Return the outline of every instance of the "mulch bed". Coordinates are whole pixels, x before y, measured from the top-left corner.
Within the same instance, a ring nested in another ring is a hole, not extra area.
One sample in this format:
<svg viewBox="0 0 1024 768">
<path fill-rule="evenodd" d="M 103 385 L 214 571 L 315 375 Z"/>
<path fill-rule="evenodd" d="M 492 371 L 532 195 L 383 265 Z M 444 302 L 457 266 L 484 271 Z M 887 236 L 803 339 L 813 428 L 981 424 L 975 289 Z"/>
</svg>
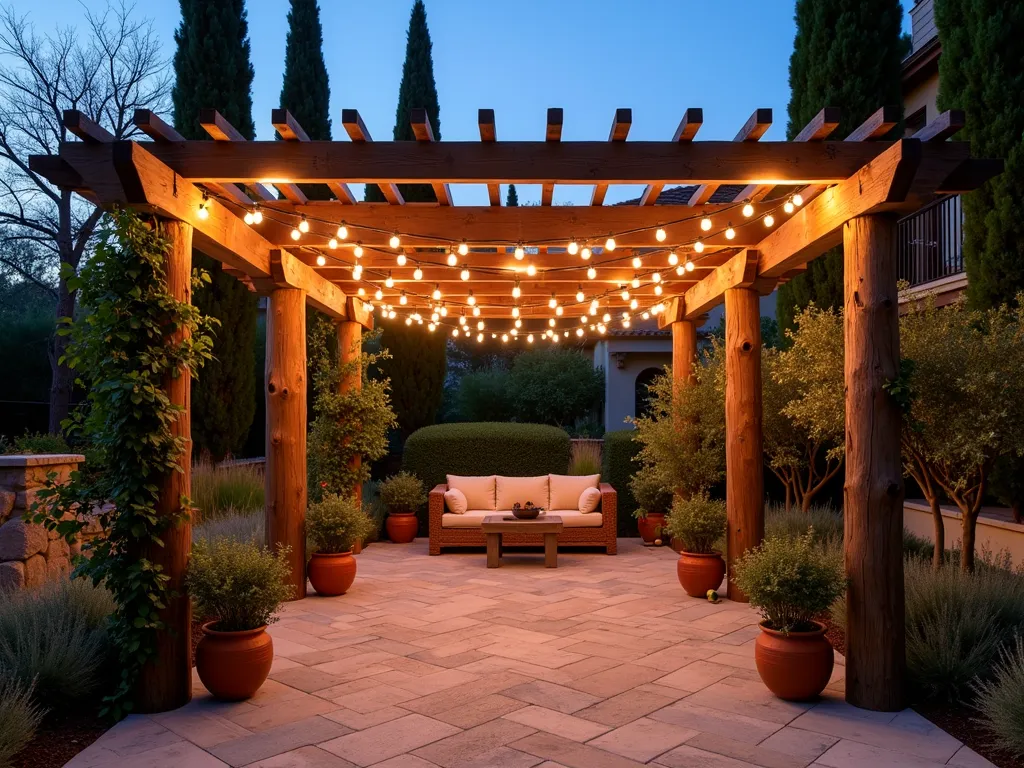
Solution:
<svg viewBox="0 0 1024 768">
<path fill-rule="evenodd" d="M 977 713 L 970 705 L 960 704 L 944 704 L 918 705 L 913 708 L 921 715 L 1000 768 L 1024 768 L 1024 760 L 1010 756 L 995 749 L 986 742 L 987 736 L 978 726 L 975 720 Z M 845 655 L 845 632 L 832 621 L 830 615 L 822 615 L 815 619 L 826 626 L 826 636 L 836 650 Z"/>
<path fill-rule="evenodd" d="M 98 710 L 61 713 L 51 713 L 44 718 L 34 737 L 22 751 L 12 757 L 11 762 L 12 768 L 59 768 L 77 754 L 97 740 L 111 725 L 109 720 L 100 718 Z"/>
</svg>

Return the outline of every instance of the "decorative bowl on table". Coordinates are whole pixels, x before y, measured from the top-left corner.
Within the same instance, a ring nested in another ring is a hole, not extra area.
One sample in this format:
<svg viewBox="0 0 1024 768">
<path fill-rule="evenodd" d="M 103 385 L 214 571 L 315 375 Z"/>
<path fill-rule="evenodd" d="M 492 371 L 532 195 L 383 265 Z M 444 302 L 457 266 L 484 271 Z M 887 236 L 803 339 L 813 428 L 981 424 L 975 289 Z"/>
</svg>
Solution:
<svg viewBox="0 0 1024 768">
<path fill-rule="evenodd" d="M 527 502 L 526 505 L 522 505 L 517 502 L 513 506 L 512 513 L 515 518 L 523 520 L 532 520 L 537 518 L 543 511 L 543 507 L 534 506 L 531 502 Z"/>
</svg>

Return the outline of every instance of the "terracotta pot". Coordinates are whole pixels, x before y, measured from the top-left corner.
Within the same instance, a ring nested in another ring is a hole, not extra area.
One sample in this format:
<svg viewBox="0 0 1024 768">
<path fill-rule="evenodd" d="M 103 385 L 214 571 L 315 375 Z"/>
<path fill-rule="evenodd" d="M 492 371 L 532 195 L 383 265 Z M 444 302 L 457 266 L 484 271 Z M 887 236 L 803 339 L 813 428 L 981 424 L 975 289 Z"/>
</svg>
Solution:
<svg viewBox="0 0 1024 768">
<path fill-rule="evenodd" d="M 640 534 L 645 544 L 653 544 L 655 540 L 661 536 L 660 530 L 664 523 L 665 515 L 661 513 L 648 513 L 646 517 L 640 518 L 637 521 Z"/>
<path fill-rule="evenodd" d="M 264 683 L 270 672 L 274 654 L 272 638 L 265 632 L 266 626 L 251 630 L 228 632 L 217 631 L 211 628 L 217 622 L 209 622 L 202 626 L 203 636 L 196 650 L 196 668 L 201 681 L 215 698 L 227 701 L 235 701 L 250 698 Z"/>
<path fill-rule="evenodd" d="M 352 554 L 357 555 L 361 553 L 363 549 L 363 542 L 360 540 L 358 540 L 353 543 Z"/>
<path fill-rule="evenodd" d="M 681 552 L 677 565 L 677 575 L 680 583 L 687 594 L 692 597 L 706 598 L 708 590 L 717 590 L 721 585 L 726 569 L 725 562 L 719 553 L 703 554 Z"/>
<path fill-rule="evenodd" d="M 414 540 L 418 531 L 418 521 L 415 513 L 389 513 L 386 522 L 386 528 L 388 535 L 392 542 L 397 543 L 408 543 Z"/>
<path fill-rule="evenodd" d="M 816 698 L 828 684 L 834 666 L 834 651 L 825 634 L 825 627 L 815 622 L 816 630 L 804 632 L 791 632 L 787 635 L 767 628 L 761 623 L 761 633 L 755 642 L 755 659 L 758 672 L 766 687 L 782 700 L 805 701 Z"/>
<path fill-rule="evenodd" d="M 323 596 L 335 596 L 344 594 L 351 586 L 356 576 L 357 570 L 356 561 L 351 552 L 341 553 L 313 553 L 307 568 L 307 575 L 316 592 Z"/>
</svg>

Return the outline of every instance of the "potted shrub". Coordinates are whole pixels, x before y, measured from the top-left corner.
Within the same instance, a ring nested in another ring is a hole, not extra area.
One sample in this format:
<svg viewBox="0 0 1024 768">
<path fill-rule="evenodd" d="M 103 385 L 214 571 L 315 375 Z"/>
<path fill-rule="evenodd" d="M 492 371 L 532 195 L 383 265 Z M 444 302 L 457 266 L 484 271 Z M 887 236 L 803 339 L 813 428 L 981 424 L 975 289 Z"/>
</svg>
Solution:
<svg viewBox="0 0 1024 768">
<path fill-rule="evenodd" d="M 785 700 L 803 701 L 815 698 L 827 685 L 833 668 L 834 652 L 825 634 L 825 627 L 812 619 L 827 610 L 845 591 L 845 580 L 841 556 L 837 550 L 815 546 L 812 529 L 798 537 L 774 537 L 767 539 L 758 547 L 745 553 L 736 563 L 733 581 L 747 596 L 751 605 L 759 609 L 762 616 L 761 631 L 755 646 L 755 661 L 761 679 L 776 696 Z"/>
<path fill-rule="evenodd" d="M 292 596 L 292 587 L 287 584 L 290 572 L 285 556 L 288 548 L 282 548 L 276 555 L 252 542 L 241 542 L 223 538 L 209 542 L 199 541 L 193 547 L 186 578 L 186 585 L 198 615 L 215 618 L 202 626 L 203 635 L 196 650 L 196 669 L 203 684 L 216 698 L 232 701 L 250 698 L 268 677 L 273 659 L 273 642 L 266 630 L 268 624 L 276 620 L 275 615 L 281 603 Z"/>
<path fill-rule="evenodd" d="M 367 537 L 372 529 L 371 521 L 355 498 L 330 494 L 308 508 L 306 518 L 306 529 L 312 553 L 307 569 L 308 578 L 318 594 L 325 596 L 343 595 L 351 586 L 356 576 L 357 567 L 353 552 L 354 545 Z"/>
<path fill-rule="evenodd" d="M 725 563 L 720 552 L 713 548 L 726 532 L 727 514 L 725 501 L 711 499 L 706 491 L 700 491 L 689 499 L 676 499 L 666 523 L 666 531 L 682 546 L 677 564 L 677 576 L 684 590 L 692 597 L 706 597 L 709 590 L 718 590 L 725 574 Z"/>
<path fill-rule="evenodd" d="M 418 531 L 418 522 L 415 511 L 427 501 L 426 490 L 421 480 L 411 473 L 402 471 L 386 479 L 380 486 L 379 495 L 382 502 L 389 511 L 385 526 L 391 541 L 398 543 L 407 543 L 413 541 Z"/>
<path fill-rule="evenodd" d="M 639 532 L 645 544 L 656 544 L 662 535 L 666 514 L 672 503 L 672 492 L 664 487 L 650 468 L 642 468 L 630 480 L 630 486 L 638 507 L 632 515 L 637 519 Z"/>
</svg>

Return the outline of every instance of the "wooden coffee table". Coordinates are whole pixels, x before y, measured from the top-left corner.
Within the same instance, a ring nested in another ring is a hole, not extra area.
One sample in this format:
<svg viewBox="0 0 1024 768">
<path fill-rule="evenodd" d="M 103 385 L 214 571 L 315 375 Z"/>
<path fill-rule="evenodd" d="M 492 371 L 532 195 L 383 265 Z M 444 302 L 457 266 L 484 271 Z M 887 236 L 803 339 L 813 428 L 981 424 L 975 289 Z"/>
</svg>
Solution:
<svg viewBox="0 0 1024 768">
<path fill-rule="evenodd" d="M 507 533 L 544 534 L 545 567 L 557 569 L 557 538 L 563 527 L 563 520 L 557 516 L 542 516 L 534 520 L 519 520 L 510 515 L 492 515 L 484 518 L 481 527 L 486 536 L 487 552 L 487 568 L 496 568 L 501 566 L 502 546 L 502 534 Z"/>
</svg>

